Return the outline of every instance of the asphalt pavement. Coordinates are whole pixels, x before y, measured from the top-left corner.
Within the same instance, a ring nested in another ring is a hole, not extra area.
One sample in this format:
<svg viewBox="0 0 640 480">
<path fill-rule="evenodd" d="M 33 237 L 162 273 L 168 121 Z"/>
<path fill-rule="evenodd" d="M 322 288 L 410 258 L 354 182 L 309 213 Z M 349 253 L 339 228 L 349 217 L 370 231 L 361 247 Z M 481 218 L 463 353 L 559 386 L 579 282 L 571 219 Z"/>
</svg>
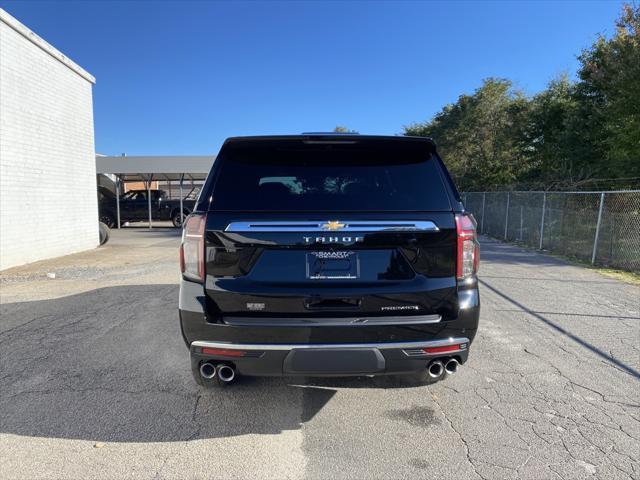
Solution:
<svg viewBox="0 0 640 480">
<path fill-rule="evenodd" d="M 419 478 L 640 479 L 640 288 L 554 258 L 485 239 L 482 243 L 481 285 L 482 307 L 480 331 L 471 349 L 469 362 L 454 376 L 429 387 L 409 387 L 390 379 L 243 378 L 228 389 L 203 390 L 192 381 L 188 353 L 180 335 L 177 317 L 177 232 L 171 229 L 114 231 L 111 242 L 99 249 L 0 272 L 0 478 L 16 478 Z"/>
</svg>

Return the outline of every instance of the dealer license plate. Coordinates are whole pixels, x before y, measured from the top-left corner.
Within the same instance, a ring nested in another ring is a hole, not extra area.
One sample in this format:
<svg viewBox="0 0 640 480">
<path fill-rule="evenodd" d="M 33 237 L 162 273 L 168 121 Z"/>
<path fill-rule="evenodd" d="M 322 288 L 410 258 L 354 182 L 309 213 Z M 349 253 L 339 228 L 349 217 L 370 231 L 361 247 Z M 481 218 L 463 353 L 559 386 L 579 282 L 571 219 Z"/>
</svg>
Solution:
<svg viewBox="0 0 640 480">
<path fill-rule="evenodd" d="M 359 261 L 357 253 L 352 251 L 319 251 L 306 254 L 306 266 L 307 278 L 316 280 L 329 279 L 357 279 L 359 276 Z"/>
</svg>

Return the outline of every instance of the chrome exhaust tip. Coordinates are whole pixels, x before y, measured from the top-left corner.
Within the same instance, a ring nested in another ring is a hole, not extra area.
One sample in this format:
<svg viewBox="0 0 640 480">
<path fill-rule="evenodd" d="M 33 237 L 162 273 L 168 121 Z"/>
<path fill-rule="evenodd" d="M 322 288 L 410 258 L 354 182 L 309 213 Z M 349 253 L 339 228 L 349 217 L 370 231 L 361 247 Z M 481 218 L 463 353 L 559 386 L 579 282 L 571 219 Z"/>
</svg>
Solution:
<svg viewBox="0 0 640 480">
<path fill-rule="evenodd" d="M 216 368 L 212 363 L 208 362 L 205 362 L 201 364 L 200 369 L 200 375 L 205 379 L 211 379 L 215 377 L 216 375 Z"/>
<path fill-rule="evenodd" d="M 445 370 L 447 374 L 452 375 L 456 373 L 460 364 L 457 359 L 451 359 L 446 362 L 445 366 Z"/>
<path fill-rule="evenodd" d="M 235 377 L 235 370 L 231 366 L 223 364 L 219 364 L 216 368 L 219 380 L 227 383 L 232 381 Z"/>
<path fill-rule="evenodd" d="M 444 371 L 444 367 L 441 361 L 439 360 L 434 360 L 428 367 L 428 373 L 432 378 L 436 378 L 440 377 L 443 373 Z"/>
</svg>

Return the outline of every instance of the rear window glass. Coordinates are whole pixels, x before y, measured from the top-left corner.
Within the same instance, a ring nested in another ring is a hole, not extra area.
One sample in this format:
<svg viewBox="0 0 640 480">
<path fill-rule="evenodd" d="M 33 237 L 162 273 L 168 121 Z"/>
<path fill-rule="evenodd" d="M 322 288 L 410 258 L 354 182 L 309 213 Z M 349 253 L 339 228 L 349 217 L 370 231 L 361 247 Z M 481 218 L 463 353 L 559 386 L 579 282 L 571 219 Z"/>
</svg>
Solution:
<svg viewBox="0 0 640 480">
<path fill-rule="evenodd" d="M 428 153 L 411 149 L 384 148 L 378 149 L 349 148 L 333 146 L 294 149 L 274 148 L 236 148 L 227 150 L 217 160 L 219 171 L 213 194 L 212 210 L 252 211 L 426 211 L 450 210 L 448 198 L 435 159 L 430 159 Z"/>
</svg>

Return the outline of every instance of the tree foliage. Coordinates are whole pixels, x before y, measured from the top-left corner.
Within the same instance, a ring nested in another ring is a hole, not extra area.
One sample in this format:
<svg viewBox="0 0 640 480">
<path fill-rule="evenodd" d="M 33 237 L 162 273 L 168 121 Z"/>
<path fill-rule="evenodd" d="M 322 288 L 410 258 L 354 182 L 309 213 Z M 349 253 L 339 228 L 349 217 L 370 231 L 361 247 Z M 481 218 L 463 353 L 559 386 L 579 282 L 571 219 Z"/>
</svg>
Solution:
<svg viewBox="0 0 640 480">
<path fill-rule="evenodd" d="M 593 117 L 597 119 L 601 135 L 598 144 L 607 161 L 605 172 L 611 175 L 622 168 L 630 168 L 629 174 L 640 175 L 640 5 L 632 6 L 624 4 L 622 13 L 616 25 L 616 34 L 610 39 L 601 36 L 591 48 L 584 50 L 580 56 L 581 68 L 579 72 L 580 81 L 577 85 L 577 93 L 582 101 L 591 105 Z"/>
<path fill-rule="evenodd" d="M 333 132 L 338 133 L 355 133 L 353 134 L 359 133 L 356 131 L 348 128 L 348 127 L 337 125 L 333 130 Z"/>
<path fill-rule="evenodd" d="M 508 79 L 487 78 L 471 95 L 462 94 L 454 104 L 447 105 L 429 121 L 404 127 L 405 135 L 432 136 L 462 190 L 478 190 L 513 187 L 526 189 L 630 187 L 640 185 L 640 7 L 624 5 L 615 33 L 610 39 L 600 36 L 594 44 L 579 55 L 580 66 L 577 81 L 573 82 L 565 75 L 551 81 L 543 91 L 529 98 L 515 88 Z"/>
<path fill-rule="evenodd" d="M 436 139 L 440 153 L 446 159 L 454 176 L 463 183 L 462 187 L 466 189 L 481 188 L 483 184 L 506 184 L 514 182 L 521 175 L 524 156 L 520 135 L 514 130 L 521 130 L 526 109 L 528 108 L 527 101 L 523 94 L 513 89 L 510 80 L 490 78 L 484 81 L 482 86 L 471 95 L 461 95 L 456 103 L 444 107 L 431 121 L 424 124 L 416 124 L 405 128 L 405 135 L 431 136 Z"/>
</svg>

